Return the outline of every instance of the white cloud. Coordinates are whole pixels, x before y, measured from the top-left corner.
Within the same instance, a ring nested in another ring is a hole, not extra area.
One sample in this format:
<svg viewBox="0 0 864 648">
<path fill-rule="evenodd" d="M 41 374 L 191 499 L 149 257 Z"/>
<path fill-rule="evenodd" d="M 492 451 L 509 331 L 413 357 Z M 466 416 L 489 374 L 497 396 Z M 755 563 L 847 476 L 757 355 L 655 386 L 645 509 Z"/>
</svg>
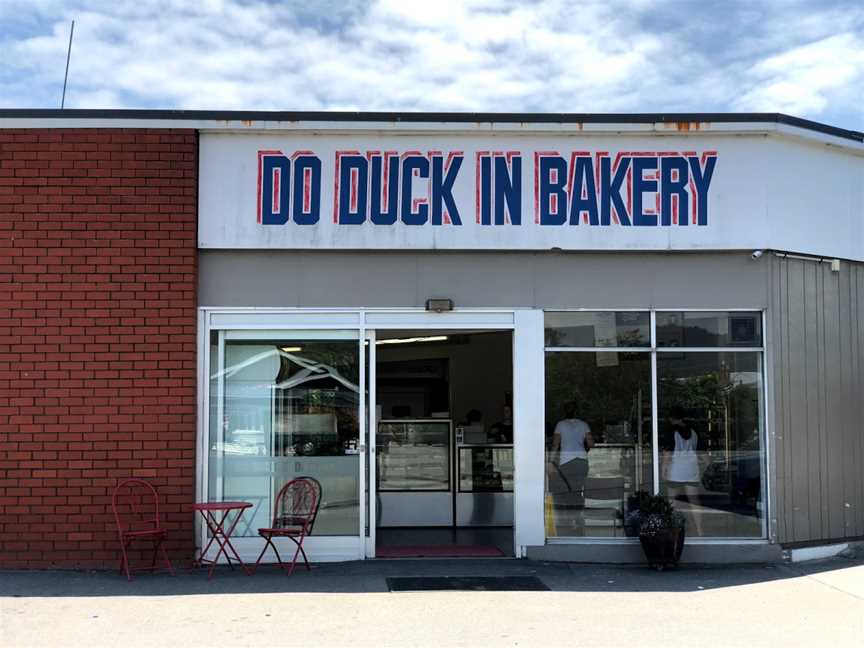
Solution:
<svg viewBox="0 0 864 648">
<path fill-rule="evenodd" d="M 830 99 L 851 100 L 857 94 L 860 104 L 862 83 L 864 85 L 864 37 L 851 33 L 843 33 L 793 48 L 763 60 L 753 67 L 748 76 L 755 80 L 755 87 L 740 98 L 735 105 L 744 110 L 772 110 L 795 113 L 818 113 L 824 110 Z"/>
<path fill-rule="evenodd" d="M 7 0 L 0 7 L 0 105 L 56 107 L 62 84 L 69 19 L 77 20 L 67 103 L 68 107 L 150 107 L 226 109 L 316 109 L 600 112 L 760 110 L 793 112 L 814 118 L 842 118 L 862 128 L 861 89 L 864 79 L 864 10 L 851 0 L 844 6 L 813 8 L 806 4 L 785 3 L 782 14 L 769 4 L 725 3 L 682 12 L 680 3 L 651 0 L 600 2 L 485 0 L 410 2 L 403 0 L 286 3 L 257 0 L 189 0 L 184 2 Z"/>
</svg>

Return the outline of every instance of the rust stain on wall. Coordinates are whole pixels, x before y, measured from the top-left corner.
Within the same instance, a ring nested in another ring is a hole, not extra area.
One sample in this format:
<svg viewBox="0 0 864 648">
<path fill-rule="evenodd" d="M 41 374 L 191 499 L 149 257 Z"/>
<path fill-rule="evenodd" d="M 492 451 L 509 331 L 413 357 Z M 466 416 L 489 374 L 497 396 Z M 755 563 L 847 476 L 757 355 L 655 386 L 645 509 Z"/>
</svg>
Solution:
<svg viewBox="0 0 864 648">
<path fill-rule="evenodd" d="M 664 127 L 668 129 L 675 129 L 676 131 L 683 132 L 698 131 L 710 126 L 710 124 L 706 122 L 675 121 L 673 122 L 664 122 Z"/>
</svg>

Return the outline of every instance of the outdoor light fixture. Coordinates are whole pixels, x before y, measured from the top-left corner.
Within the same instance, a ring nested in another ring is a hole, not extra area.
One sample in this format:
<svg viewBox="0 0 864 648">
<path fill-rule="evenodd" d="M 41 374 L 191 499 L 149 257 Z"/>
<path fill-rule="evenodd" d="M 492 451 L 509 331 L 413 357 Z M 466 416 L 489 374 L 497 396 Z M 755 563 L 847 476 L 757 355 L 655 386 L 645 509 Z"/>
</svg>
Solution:
<svg viewBox="0 0 864 648">
<path fill-rule="evenodd" d="M 429 311 L 438 313 L 452 311 L 453 309 L 453 301 L 449 299 L 426 299 L 426 310 Z"/>
<path fill-rule="evenodd" d="M 302 351 L 302 347 L 296 346 L 292 347 L 283 347 L 280 349 L 284 352 L 289 353 L 295 353 L 300 352 Z"/>
<path fill-rule="evenodd" d="M 426 337 L 398 338 L 380 340 L 376 341 L 376 345 L 392 344 L 416 343 L 446 341 L 449 336 L 428 336 Z"/>
</svg>

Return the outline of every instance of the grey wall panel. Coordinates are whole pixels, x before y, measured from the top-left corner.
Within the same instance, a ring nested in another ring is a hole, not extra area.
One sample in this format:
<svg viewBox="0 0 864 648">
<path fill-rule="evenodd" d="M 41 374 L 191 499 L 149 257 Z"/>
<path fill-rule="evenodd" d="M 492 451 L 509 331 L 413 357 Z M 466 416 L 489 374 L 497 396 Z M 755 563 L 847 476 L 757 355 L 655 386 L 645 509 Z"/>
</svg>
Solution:
<svg viewBox="0 0 864 648">
<path fill-rule="evenodd" d="M 330 258 L 307 252 L 299 254 L 300 264 L 299 280 L 294 286 L 298 304 L 302 306 L 371 306 L 414 305 L 417 300 L 417 260 L 411 255 L 394 257 L 374 253 L 363 255 L 353 255 L 344 261 L 339 257 Z M 259 290 L 253 293 L 256 299 L 266 300 L 267 296 Z M 266 291 L 266 284 L 261 287 Z"/>
<path fill-rule="evenodd" d="M 753 260 L 748 253 L 624 253 L 612 254 L 491 252 L 471 253 L 449 252 L 324 252 L 206 251 L 200 251 L 199 302 L 202 306 L 422 307 L 428 297 L 451 297 L 458 307 L 543 307 L 626 308 L 725 307 L 763 308 L 767 305 L 768 259 Z"/>
<path fill-rule="evenodd" d="M 858 537 L 864 534 L 864 411 L 862 404 L 864 335 L 861 323 L 864 305 L 862 296 L 864 272 L 862 265 L 843 262 L 839 273 L 832 272 L 830 264 L 807 260 L 772 258 L 770 320 L 772 333 L 774 454 L 775 480 L 775 510 L 778 538 L 782 543 L 797 543 Z"/>
<path fill-rule="evenodd" d="M 776 438 L 778 425 L 774 408 L 766 408 L 765 413 L 769 433 L 766 443 L 769 452 L 768 457 L 768 467 L 771 483 L 768 528 L 769 537 L 775 538 L 780 531 L 780 518 L 776 511 L 777 503 L 775 483 L 780 483 L 784 477 L 782 460 L 778 459 Z M 776 311 L 778 307 L 778 297 L 776 290 L 769 295 L 768 312 L 765 335 L 766 347 L 765 367 L 768 380 L 766 384 L 766 403 L 773 403 L 781 389 L 778 378 L 774 373 L 773 369 L 775 358 L 783 351 L 779 348 L 778 339 L 778 325 L 775 318 L 771 318 L 770 314 Z M 769 280 L 774 281 L 773 273 L 774 267 L 771 263 L 772 272 Z"/>
<path fill-rule="evenodd" d="M 852 474 L 854 467 L 854 458 L 858 451 L 858 446 L 854 433 L 854 413 L 856 397 L 852 389 L 854 370 L 853 321 L 851 314 L 854 310 L 851 291 L 852 277 L 857 268 L 851 268 L 850 273 L 842 273 L 838 278 L 837 305 L 837 333 L 839 341 L 838 355 L 836 362 L 840 369 L 838 376 L 838 387 L 840 401 L 849 405 L 838 413 L 836 424 L 841 430 L 842 436 L 852 446 L 852 451 L 843 452 L 842 444 L 838 444 L 839 461 L 843 464 L 843 474 Z M 851 528 L 852 535 L 857 532 L 854 508 L 844 506 L 841 511 L 839 522 L 844 533 Z M 841 493 L 832 495 L 845 504 L 854 499 L 852 484 L 855 480 L 846 480 L 841 485 Z M 839 349 L 849 349 L 850 353 L 839 353 Z"/>
<path fill-rule="evenodd" d="M 789 292 L 787 307 L 789 346 L 788 363 L 778 369 L 788 374 L 790 400 L 788 406 L 790 410 L 790 426 L 787 432 L 787 437 L 793 448 L 798 448 L 803 451 L 791 454 L 791 472 L 789 481 L 792 491 L 791 524 L 796 537 L 810 537 L 809 493 L 808 482 L 809 456 L 807 392 L 807 371 L 806 280 L 806 266 L 800 265 L 788 268 L 788 288 Z M 799 397 L 792 398 L 793 393 Z"/>
<path fill-rule="evenodd" d="M 820 470 L 821 458 L 824 446 L 820 438 L 820 427 L 823 422 L 821 410 L 822 400 L 821 385 L 824 379 L 819 372 L 820 355 L 825 349 L 819 334 L 819 319 L 821 314 L 819 300 L 820 292 L 817 287 L 817 271 L 822 268 L 815 263 L 802 264 L 804 297 L 802 303 L 804 319 L 803 324 L 803 348 L 806 354 L 801 368 L 805 381 L 805 396 L 803 400 L 805 408 L 805 427 L 801 430 L 808 454 L 802 459 L 807 475 L 806 481 L 800 480 L 802 491 L 806 496 L 809 527 L 809 532 L 812 537 L 819 537 L 822 515 L 821 480 L 825 477 Z"/>
<path fill-rule="evenodd" d="M 822 455 L 821 471 L 828 477 L 822 480 L 821 496 L 827 504 L 824 510 L 827 514 L 828 533 L 832 537 L 841 537 L 845 534 L 844 515 L 843 480 L 835 478 L 838 472 L 841 477 L 846 472 L 843 466 L 843 447 L 848 437 L 844 424 L 846 417 L 844 409 L 852 404 L 842 398 L 843 370 L 840 351 L 842 344 L 840 325 L 840 309 L 839 298 L 840 290 L 839 273 L 823 273 L 821 277 L 822 335 L 825 351 L 822 355 L 821 373 L 824 377 L 822 388 L 824 423 L 820 430 L 824 451 Z M 839 443 L 832 441 L 835 435 L 844 440 Z M 835 473 L 832 466 L 836 466 L 841 469 Z"/>
<path fill-rule="evenodd" d="M 771 504 L 772 516 L 775 526 L 776 537 L 788 537 L 791 518 L 791 458 L 788 449 L 791 444 L 785 441 L 790 432 L 790 424 L 791 416 L 788 408 L 771 408 L 772 426 L 768 444 L 772 451 L 770 457 L 774 468 L 773 497 Z M 769 402 L 788 402 L 789 379 L 785 372 L 773 370 L 773 368 L 788 365 L 788 321 L 775 316 L 787 307 L 788 285 L 788 275 L 781 271 L 778 265 L 772 263 L 772 284 L 776 287 L 771 293 L 771 301 L 767 316 L 772 333 L 768 354 L 773 364 L 770 374 L 773 378 L 769 384 L 772 389 Z"/>
<path fill-rule="evenodd" d="M 854 509 L 857 513 L 855 520 L 857 535 L 864 535 L 864 432 L 861 428 L 864 423 L 864 324 L 862 316 L 864 312 L 864 264 L 857 264 L 854 269 L 854 280 L 851 284 L 852 309 L 850 308 L 851 325 L 854 333 L 852 337 L 852 371 L 853 379 L 851 383 L 852 402 L 857 406 L 853 412 L 851 428 L 856 441 L 858 450 L 852 467 L 853 473 L 858 472 L 857 486 L 852 480 L 847 486 L 847 492 L 857 495 L 858 506 Z M 848 501 L 857 501 L 851 497 Z"/>
<path fill-rule="evenodd" d="M 537 257 L 536 305 L 544 307 L 573 306 L 616 308 L 628 304 L 641 307 L 674 308 L 678 307 L 705 308 L 739 307 L 763 309 L 767 304 L 767 264 L 750 258 L 748 252 L 725 254 L 703 253 L 673 254 L 635 254 L 586 255 L 582 258 L 562 254 Z"/>
<path fill-rule="evenodd" d="M 429 297 L 449 297 L 458 305 L 468 305 L 511 308 L 515 306 L 533 306 L 534 293 L 536 257 L 532 255 L 489 253 L 480 254 L 461 253 L 417 254 L 417 305 L 421 305 Z"/>
<path fill-rule="evenodd" d="M 785 537 L 791 514 L 790 498 L 785 496 L 791 487 L 788 481 L 791 471 L 789 464 L 790 458 L 788 451 L 789 444 L 782 441 L 789 428 L 789 409 L 769 408 L 768 417 L 771 424 L 768 445 L 770 451 L 769 458 L 773 479 L 771 492 L 773 496 L 770 503 L 771 517 L 774 526 L 772 537 Z M 779 274 L 777 265 L 772 263 L 772 284 L 776 287 L 770 294 L 770 301 L 767 318 L 771 333 L 768 343 L 767 358 L 772 363 L 771 367 L 787 363 L 788 345 L 787 322 L 773 315 L 785 308 L 788 280 L 785 274 Z M 784 372 L 767 371 L 770 379 L 768 385 L 770 389 L 768 402 L 772 403 L 776 400 L 787 401 L 788 379 Z"/>
</svg>

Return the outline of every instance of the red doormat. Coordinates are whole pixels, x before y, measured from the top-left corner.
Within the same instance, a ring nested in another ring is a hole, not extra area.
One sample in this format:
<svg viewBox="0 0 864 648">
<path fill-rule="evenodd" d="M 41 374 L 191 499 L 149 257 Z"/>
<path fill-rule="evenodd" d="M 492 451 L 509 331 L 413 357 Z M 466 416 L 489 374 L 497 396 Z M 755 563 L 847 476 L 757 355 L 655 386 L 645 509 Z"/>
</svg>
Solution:
<svg viewBox="0 0 864 648">
<path fill-rule="evenodd" d="M 408 545 L 400 546 L 377 547 L 376 556 L 380 558 L 432 557 L 497 557 L 504 556 L 503 552 L 495 546 L 487 545 Z"/>
</svg>

